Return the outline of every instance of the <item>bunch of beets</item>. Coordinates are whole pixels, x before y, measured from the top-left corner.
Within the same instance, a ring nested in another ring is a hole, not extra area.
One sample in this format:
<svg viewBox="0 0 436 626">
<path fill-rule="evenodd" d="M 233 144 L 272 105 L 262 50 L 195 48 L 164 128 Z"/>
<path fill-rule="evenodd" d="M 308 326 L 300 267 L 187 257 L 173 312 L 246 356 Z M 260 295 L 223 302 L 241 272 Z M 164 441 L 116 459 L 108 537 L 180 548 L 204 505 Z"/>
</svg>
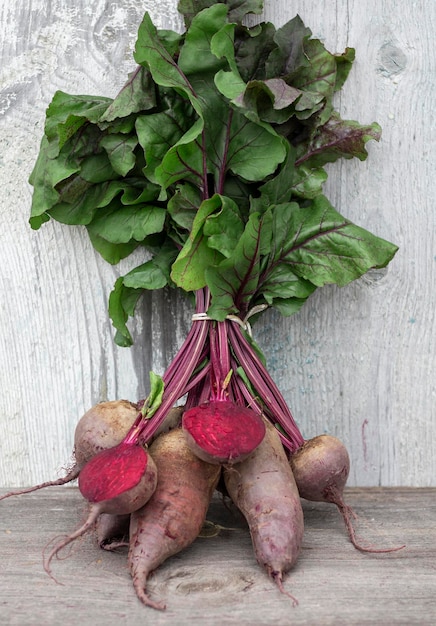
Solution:
<svg viewBox="0 0 436 626">
<path fill-rule="evenodd" d="M 283 592 L 283 576 L 295 565 L 301 548 L 304 524 L 300 497 L 338 505 L 353 543 L 360 550 L 383 552 L 357 543 L 352 523 L 354 513 L 342 500 L 350 463 L 344 444 L 327 434 L 305 441 L 251 336 L 251 324 L 270 306 L 286 316 L 297 312 L 317 287 L 332 283 L 343 286 L 372 269 L 386 267 L 398 248 L 339 215 L 321 191 L 327 176 L 324 166 L 341 158 L 366 158 L 365 142 L 381 137 L 377 123 L 366 126 L 340 117 L 333 104 L 335 93 L 343 87 L 354 58 L 354 49 L 332 55 L 297 16 L 278 29 L 266 22 L 247 27 L 247 15 L 262 13 L 262 0 L 179 0 L 186 27 L 184 34 L 156 29 L 147 13 L 140 24 L 134 55 L 137 66 L 116 98 L 56 93 L 47 110 L 44 138 L 30 181 L 34 188 L 30 225 L 36 230 L 49 219 L 86 228 L 93 246 L 108 263 L 116 264 L 139 247 L 145 250 L 144 262 L 117 280 L 109 300 L 109 313 L 116 331 L 115 343 L 127 347 L 133 342 L 127 323 L 145 289 L 179 288 L 193 297 L 192 324 L 186 339 L 162 376 L 151 373 L 149 397 L 137 403 L 120 400 L 99 403 L 81 418 L 75 432 L 74 465 L 65 477 L 26 489 L 19 493 L 78 479 L 80 491 L 91 505 L 86 523 L 45 554 L 44 567 L 51 576 L 51 561 L 63 547 L 96 526 L 99 545 L 109 550 L 126 544 L 135 591 L 143 603 L 158 609 L 165 607 L 146 593 L 147 576 L 167 558 L 191 544 L 200 533 L 215 489 L 232 500 L 247 520 L 257 560 Z"/>
</svg>

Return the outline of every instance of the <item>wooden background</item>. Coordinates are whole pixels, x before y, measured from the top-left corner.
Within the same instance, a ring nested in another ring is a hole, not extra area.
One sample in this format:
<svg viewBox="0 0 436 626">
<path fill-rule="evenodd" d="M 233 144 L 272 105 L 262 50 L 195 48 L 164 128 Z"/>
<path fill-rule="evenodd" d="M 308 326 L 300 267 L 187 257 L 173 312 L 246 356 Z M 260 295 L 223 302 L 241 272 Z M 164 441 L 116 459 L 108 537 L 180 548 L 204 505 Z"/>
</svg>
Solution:
<svg viewBox="0 0 436 626">
<path fill-rule="evenodd" d="M 436 5 L 429 0 L 373 2 L 369 0 L 265 0 L 264 18 L 279 26 L 297 13 L 332 52 L 342 52 L 346 46 L 356 47 L 357 60 L 337 105 L 343 117 L 367 123 L 377 120 L 383 128 L 382 142 L 369 144 L 370 157 L 365 163 L 348 161 L 330 167 L 327 194 L 338 210 L 362 226 L 400 245 L 400 251 L 386 271 L 375 272 L 341 290 L 334 287 L 318 290 L 299 314 L 285 320 L 269 311 L 254 332 L 266 355 L 271 370 L 306 438 L 326 431 L 344 439 L 353 463 L 349 485 L 424 486 L 436 485 L 435 352 L 436 267 L 434 137 Z M 130 350 L 115 347 L 106 303 L 115 279 L 141 260 L 137 257 L 112 268 L 95 254 L 83 229 L 50 222 L 34 233 L 27 224 L 32 192 L 27 180 L 35 160 L 43 130 L 45 109 L 57 88 L 68 92 L 115 96 L 134 64 L 132 54 L 137 28 L 146 9 L 158 27 L 182 29 L 174 0 L 2 0 L 0 14 L 0 486 L 21 486 L 56 477 L 70 458 L 75 423 L 81 414 L 99 400 L 121 398 L 136 400 L 147 395 L 149 369 L 162 373 L 187 331 L 191 311 L 177 294 L 155 293 L 142 300 L 141 310 L 132 327 L 136 342 Z"/>
</svg>

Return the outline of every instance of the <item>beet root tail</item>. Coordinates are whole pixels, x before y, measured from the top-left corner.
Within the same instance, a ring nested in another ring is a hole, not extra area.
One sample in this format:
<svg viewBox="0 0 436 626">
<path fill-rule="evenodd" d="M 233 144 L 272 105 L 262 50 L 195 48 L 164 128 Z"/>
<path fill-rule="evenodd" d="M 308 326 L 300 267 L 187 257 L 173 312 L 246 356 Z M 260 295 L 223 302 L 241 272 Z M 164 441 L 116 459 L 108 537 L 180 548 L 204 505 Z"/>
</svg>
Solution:
<svg viewBox="0 0 436 626">
<path fill-rule="evenodd" d="M 342 502 L 335 502 L 341 514 L 345 524 L 350 541 L 357 550 L 367 553 L 386 553 L 398 551 L 404 548 L 406 544 L 390 548 L 377 548 L 363 545 L 357 540 L 355 530 L 353 524 L 352 519 L 357 519 L 357 516 L 351 507 Z"/>
<path fill-rule="evenodd" d="M 140 601 L 146 606 L 153 608 L 157 610 L 166 610 L 166 605 L 162 602 L 155 601 L 151 599 L 146 591 L 147 575 L 135 575 L 133 579 L 133 586 L 137 596 Z"/>
<path fill-rule="evenodd" d="M 293 608 L 299 605 L 297 598 L 290 593 L 291 592 L 286 591 L 283 585 L 283 574 L 281 571 L 267 570 L 269 575 L 276 584 L 282 594 L 288 596 L 292 601 Z"/>
<path fill-rule="evenodd" d="M 88 530 L 92 528 L 100 512 L 100 508 L 97 506 L 92 508 L 84 524 L 71 534 L 67 536 L 52 549 L 47 556 L 44 556 L 44 569 L 49 576 L 56 582 L 58 582 L 51 571 L 51 562 L 55 556 L 57 558 L 60 551 L 76 539 L 84 535 Z"/>
<path fill-rule="evenodd" d="M 79 466 L 75 465 L 67 474 L 66 476 L 52 481 L 48 481 L 29 487 L 12 491 L 9 492 L 0 496 L 0 501 L 10 497 L 15 496 L 31 493 L 38 490 L 51 486 L 60 486 L 68 483 L 76 479 L 80 472 Z"/>
<path fill-rule="evenodd" d="M 99 546 L 101 549 L 107 551 L 112 552 L 116 551 L 121 548 L 129 547 L 129 542 L 127 541 L 119 540 L 107 540 L 100 543 Z"/>
</svg>

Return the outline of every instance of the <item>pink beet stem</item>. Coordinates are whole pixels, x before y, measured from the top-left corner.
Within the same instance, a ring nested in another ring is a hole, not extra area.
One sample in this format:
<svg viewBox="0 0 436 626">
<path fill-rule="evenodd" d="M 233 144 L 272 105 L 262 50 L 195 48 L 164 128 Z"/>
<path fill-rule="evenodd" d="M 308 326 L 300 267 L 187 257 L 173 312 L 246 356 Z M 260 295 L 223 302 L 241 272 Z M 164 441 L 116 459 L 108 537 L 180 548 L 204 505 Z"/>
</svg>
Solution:
<svg viewBox="0 0 436 626">
<path fill-rule="evenodd" d="M 131 443 L 146 442 L 154 433 L 165 418 L 169 409 L 185 394 L 186 388 L 193 373 L 199 364 L 199 360 L 203 353 L 209 330 L 210 321 L 194 321 L 185 341 L 163 376 L 163 380 L 165 385 L 162 403 L 156 411 L 152 420 L 148 420 L 140 413 L 124 439 L 124 443 Z M 207 289 L 198 291 L 196 295 L 197 300 L 196 313 L 205 312 L 209 299 L 209 293 Z"/>
<path fill-rule="evenodd" d="M 210 353 L 211 375 L 211 385 L 210 400 L 224 401 L 228 400 L 228 393 L 225 385 L 225 381 L 230 371 L 230 359 L 228 343 L 227 328 L 226 322 L 217 322 L 212 325 L 210 329 Z"/>
<path fill-rule="evenodd" d="M 229 328 L 229 336 L 235 355 L 250 381 L 253 386 L 257 391 L 262 402 L 270 409 L 270 414 L 274 417 L 271 421 L 278 422 L 288 436 L 287 440 L 282 436 L 282 441 L 292 453 L 303 445 L 304 439 L 284 399 L 279 390 L 261 361 L 248 342 L 239 326 L 232 324 Z"/>
</svg>

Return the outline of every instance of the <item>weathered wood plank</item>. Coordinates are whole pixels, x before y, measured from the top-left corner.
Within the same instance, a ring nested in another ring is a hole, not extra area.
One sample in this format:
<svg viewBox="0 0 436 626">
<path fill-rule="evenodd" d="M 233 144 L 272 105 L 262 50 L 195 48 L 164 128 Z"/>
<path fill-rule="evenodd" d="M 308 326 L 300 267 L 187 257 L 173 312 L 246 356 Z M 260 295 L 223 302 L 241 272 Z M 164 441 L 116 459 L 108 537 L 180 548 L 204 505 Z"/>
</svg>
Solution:
<svg viewBox="0 0 436 626">
<path fill-rule="evenodd" d="M 434 126 L 430 125 L 435 97 L 433 34 L 436 26 L 436 5 L 422 0 L 410 3 L 339 0 L 265 0 L 265 18 L 280 26 L 297 12 L 333 52 L 355 46 L 357 60 L 338 103 L 342 116 L 370 123 L 376 119 L 383 127 L 383 141 L 371 147 L 368 162 L 346 162 L 331 167 L 327 193 L 339 210 L 359 224 L 400 245 L 400 251 L 387 272 L 375 273 L 342 290 L 328 287 L 315 294 L 300 313 L 285 321 L 269 311 L 255 332 L 272 372 L 306 437 L 327 431 L 344 439 L 352 459 L 350 485 L 434 485 L 436 476 L 435 361 L 436 356 L 435 211 L 430 201 L 435 197 L 434 156 Z M 114 96 L 133 66 L 132 54 L 137 28 L 146 9 L 159 27 L 181 29 L 175 0 L 132 2 L 33 0 L 26 3 L 4 0 L 0 7 L 0 201 L 2 224 L 0 231 L 0 428 L 0 485 L 27 485 L 52 477 L 69 458 L 75 424 L 80 414 L 100 399 L 125 397 L 135 400 L 146 395 L 150 368 L 162 373 L 188 326 L 190 310 L 176 294 L 154 294 L 143 300 L 141 313 L 131 327 L 137 341 L 131 350 L 115 348 L 106 310 L 107 299 L 115 279 L 141 260 L 141 255 L 111 268 L 94 254 L 83 229 L 49 223 L 33 233 L 27 223 L 32 189 L 27 184 L 42 133 L 45 109 L 55 90 Z"/>
<path fill-rule="evenodd" d="M 3 501 L 0 528 L 0 549 L 3 573 L 0 579 L 0 620 L 2 624 L 16 626 L 78 622 L 90 626 L 112 623 L 133 624 L 152 619 L 154 624 L 216 624 L 246 626 L 309 624 L 349 626 L 375 624 L 431 626 L 436 621 L 435 590 L 436 494 L 435 489 L 347 489 L 346 499 L 359 515 L 358 531 L 363 539 L 377 546 L 407 545 L 403 551 L 381 555 L 370 555 L 357 552 L 347 540 L 339 514 L 333 506 L 304 502 L 306 529 L 302 553 L 296 568 L 286 579 L 284 587 L 298 598 L 299 605 L 294 609 L 289 598 L 281 594 L 255 562 L 248 531 L 235 512 L 227 509 L 218 498 L 211 504 L 208 519 L 225 527 L 217 536 L 197 539 L 189 549 L 170 559 L 156 571 L 150 582 L 150 591 L 167 602 L 167 611 L 162 613 L 143 607 L 134 594 L 126 564 L 126 552 L 110 553 L 99 550 L 91 536 L 80 541 L 68 558 L 54 563 L 53 572 L 61 584 L 57 585 L 43 572 L 41 554 L 44 547 L 54 536 L 68 532 L 79 524 L 83 513 L 83 502 L 76 488 L 52 488 L 40 493 Z"/>
</svg>

